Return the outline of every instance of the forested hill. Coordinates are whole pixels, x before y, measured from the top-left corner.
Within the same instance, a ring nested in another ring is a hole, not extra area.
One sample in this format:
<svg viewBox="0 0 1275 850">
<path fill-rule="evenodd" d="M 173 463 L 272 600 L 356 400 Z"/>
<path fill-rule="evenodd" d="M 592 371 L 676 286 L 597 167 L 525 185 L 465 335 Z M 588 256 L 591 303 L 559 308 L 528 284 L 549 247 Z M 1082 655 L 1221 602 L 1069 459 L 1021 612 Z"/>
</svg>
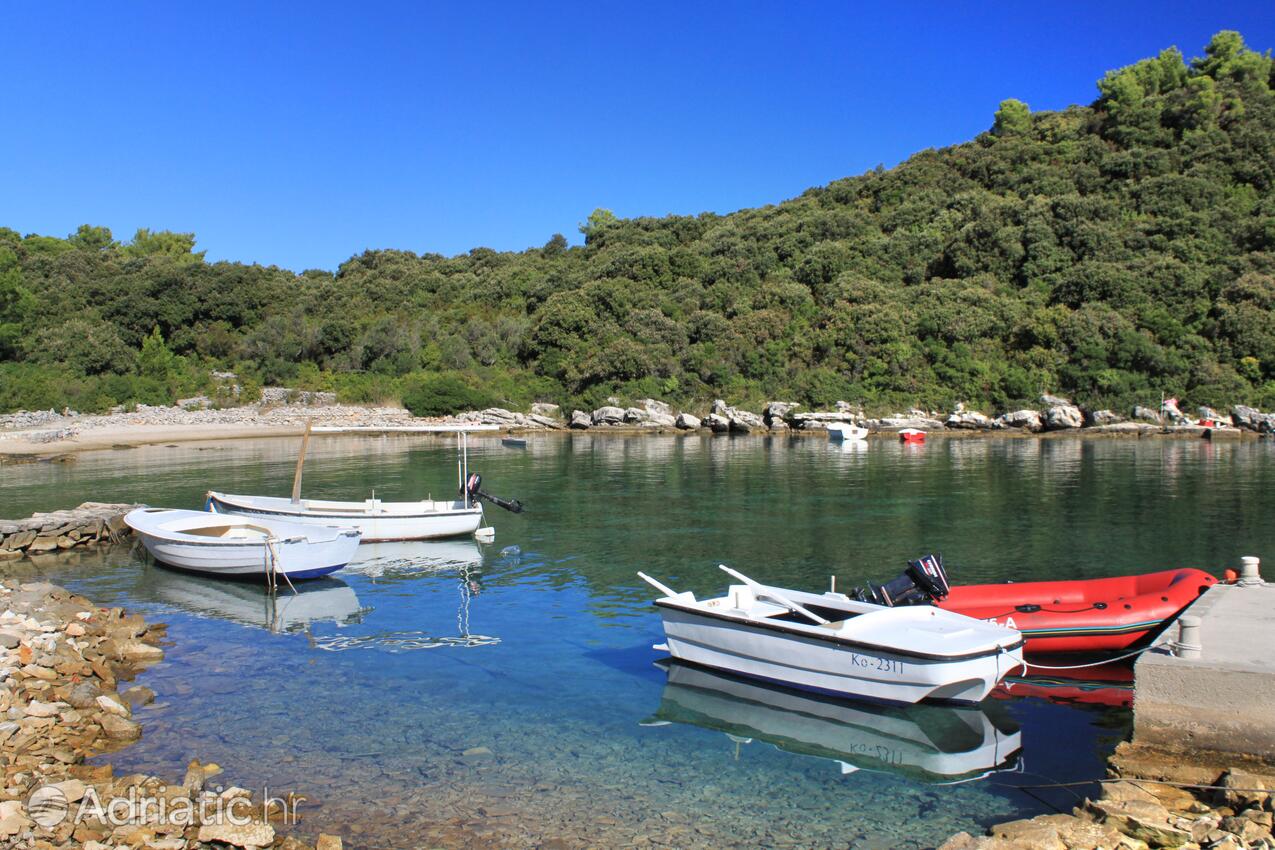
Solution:
<svg viewBox="0 0 1275 850">
<path fill-rule="evenodd" d="M 234 371 L 251 383 L 337 389 L 347 400 L 371 400 L 450 385 L 455 404 L 520 406 L 537 399 L 596 406 L 607 396 L 664 398 L 684 404 L 720 396 L 740 404 L 778 397 L 820 406 L 841 398 L 874 407 L 971 403 L 987 409 L 1010 407 L 1045 390 L 1112 407 L 1178 394 L 1188 404 L 1275 406 L 1275 82 L 1270 55 L 1247 50 L 1238 33 L 1222 32 L 1189 63 L 1175 48 L 1103 77 L 1092 105 L 1036 114 L 1015 99 L 1002 102 L 989 131 L 962 145 L 919 153 L 895 168 L 843 179 L 777 205 L 725 215 L 621 219 L 599 209 L 583 224 L 583 248 L 556 235 L 541 247 L 511 254 L 480 248 L 452 258 L 393 250 L 369 251 L 346 262 L 334 273 L 205 261 L 192 234 L 140 231 L 129 244 L 116 243 L 107 229 L 86 226 L 65 239 L 0 231 L 0 407 L 101 409 L 133 401 L 160 403 L 209 388 L 211 371 Z"/>
</svg>

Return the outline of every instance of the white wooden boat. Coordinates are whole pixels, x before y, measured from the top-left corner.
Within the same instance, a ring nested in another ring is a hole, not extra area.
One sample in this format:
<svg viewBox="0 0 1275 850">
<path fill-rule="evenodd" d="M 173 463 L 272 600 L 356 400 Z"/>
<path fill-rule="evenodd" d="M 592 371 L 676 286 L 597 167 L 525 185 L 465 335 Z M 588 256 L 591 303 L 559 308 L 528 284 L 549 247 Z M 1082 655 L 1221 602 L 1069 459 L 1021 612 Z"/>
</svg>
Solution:
<svg viewBox="0 0 1275 850">
<path fill-rule="evenodd" d="M 868 429 L 853 423 L 838 422 L 827 425 L 828 438 L 832 441 L 862 441 L 868 436 Z"/>
<path fill-rule="evenodd" d="M 755 678 L 821 692 L 905 703 L 933 700 L 969 703 L 981 702 L 1001 679 L 1022 665 L 1023 636 L 1017 631 L 925 605 L 892 607 L 854 600 L 837 592 L 818 594 L 765 586 L 723 565 L 722 569 L 744 583 L 731 586 L 726 596 L 698 601 L 691 592 L 675 592 L 646 575 L 638 573 L 664 595 L 654 603 L 662 613 L 668 652 L 676 659 Z"/>
<path fill-rule="evenodd" d="M 488 529 L 482 529 L 483 513 L 482 499 L 516 513 L 523 511 L 518 500 L 507 500 L 489 495 L 481 490 L 481 476 L 469 473 L 467 462 L 467 431 L 478 429 L 449 426 L 447 430 L 458 432 L 458 498 L 451 500 L 424 499 L 420 501 L 386 502 L 373 497 L 362 501 L 302 499 L 300 495 L 302 471 L 311 428 L 307 427 L 298 459 L 291 498 L 230 494 L 213 491 L 207 493 L 206 508 L 213 512 L 316 526 L 356 528 L 365 543 L 426 540 L 477 534 L 488 540 L 495 535 Z"/>
<path fill-rule="evenodd" d="M 209 491 L 207 497 L 210 510 L 223 514 L 277 520 L 311 526 L 340 526 L 357 528 L 367 543 L 442 538 L 472 534 L 480 528 L 483 518 L 483 505 L 469 499 L 445 500 L 426 500 L 411 502 L 385 502 L 374 497 L 360 502 L 307 499 L 293 501 L 285 497 L 236 495 Z"/>
<path fill-rule="evenodd" d="M 735 743 L 762 741 L 787 752 L 835 761 L 843 774 L 861 770 L 895 773 L 925 782 L 945 784 L 968 781 L 1013 766 L 1022 747 L 1019 727 L 995 704 L 984 706 L 911 705 L 898 706 L 822 696 L 672 661 L 659 663 L 668 673 L 658 712 L 642 725 L 653 726 L 669 723 L 689 724 L 726 733 Z"/>
<path fill-rule="evenodd" d="M 126 515 L 125 521 L 138 535 L 146 548 L 157 561 L 173 567 L 217 576 L 246 578 L 259 577 L 273 586 L 280 577 L 290 580 L 322 576 L 340 569 L 353 558 L 361 536 L 356 529 L 306 526 L 269 519 L 229 516 L 200 511 L 139 508 Z"/>
</svg>

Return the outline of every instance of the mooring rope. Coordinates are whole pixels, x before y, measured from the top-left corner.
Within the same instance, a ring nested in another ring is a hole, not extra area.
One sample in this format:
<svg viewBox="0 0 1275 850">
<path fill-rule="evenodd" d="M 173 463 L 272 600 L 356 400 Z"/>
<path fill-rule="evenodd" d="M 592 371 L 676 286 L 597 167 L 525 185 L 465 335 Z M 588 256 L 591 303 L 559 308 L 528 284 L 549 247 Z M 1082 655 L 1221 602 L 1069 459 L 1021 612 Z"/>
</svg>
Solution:
<svg viewBox="0 0 1275 850">
<path fill-rule="evenodd" d="M 1022 666 L 1042 670 L 1071 670 L 1102 666 L 1118 662 L 1139 655 L 1157 647 L 1162 644 L 1155 644 L 1122 655 L 1109 658 L 1105 658 L 1095 662 L 1073 665 L 1047 665 L 1025 662 Z"/>
</svg>

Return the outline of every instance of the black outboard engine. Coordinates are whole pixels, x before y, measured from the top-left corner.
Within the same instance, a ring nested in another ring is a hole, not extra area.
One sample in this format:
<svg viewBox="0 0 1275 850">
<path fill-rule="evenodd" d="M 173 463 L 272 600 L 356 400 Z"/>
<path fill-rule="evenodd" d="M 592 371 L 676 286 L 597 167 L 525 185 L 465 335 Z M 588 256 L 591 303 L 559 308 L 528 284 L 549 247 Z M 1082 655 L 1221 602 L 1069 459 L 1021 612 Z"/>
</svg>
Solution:
<svg viewBox="0 0 1275 850">
<path fill-rule="evenodd" d="M 499 507 L 514 513 L 521 513 L 524 509 L 520 501 L 516 499 L 503 499 L 486 493 L 480 490 L 481 476 L 476 472 L 470 474 L 466 482 L 465 489 L 471 500 L 483 499 Z"/>
<path fill-rule="evenodd" d="M 852 596 L 859 601 L 890 607 L 903 605 L 926 604 L 943 600 L 948 594 L 950 587 L 941 555 L 929 555 L 908 562 L 908 567 L 903 573 L 891 581 L 878 585 L 869 584 L 863 588 L 857 588 Z"/>
</svg>

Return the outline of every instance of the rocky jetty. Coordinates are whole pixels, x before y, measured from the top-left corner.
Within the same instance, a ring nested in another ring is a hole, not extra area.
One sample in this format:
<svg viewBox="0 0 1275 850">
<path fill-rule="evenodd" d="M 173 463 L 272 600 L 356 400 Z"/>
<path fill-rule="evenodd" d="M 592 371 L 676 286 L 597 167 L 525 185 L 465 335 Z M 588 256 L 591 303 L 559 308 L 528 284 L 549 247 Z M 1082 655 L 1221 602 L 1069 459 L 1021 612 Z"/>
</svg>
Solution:
<svg viewBox="0 0 1275 850">
<path fill-rule="evenodd" d="M 156 696 L 146 687 L 121 687 L 141 669 L 162 659 L 165 629 L 116 608 L 104 609 L 49 583 L 0 583 L 0 707 L 6 719 L 0 723 L 0 755 L 4 771 L 4 787 L 0 794 L 0 844 L 29 848 L 101 850 L 124 847 L 181 850 L 271 847 L 304 850 L 311 845 L 277 833 L 275 824 L 288 821 L 290 799 L 273 800 L 269 806 L 254 804 L 247 790 L 210 783 L 221 768 L 193 760 L 180 782 L 137 773 L 117 777 L 109 764 L 86 764 L 87 758 L 123 748 L 143 733 L 135 713 Z M 340 839 L 324 835 L 319 846 L 340 847 Z"/>
<path fill-rule="evenodd" d="M 1196 770 L 1188 781 L 1159 781 L 1139 775 L 1118 775 L 1103 783 L 1099 800 L 1085 800 L 1070 813 L 1051 814 L 995 825 L 982 837 L 960 832 L 941 845 L 938 850 L 1147 850 L 1151 848 L 1180 848 L 1184 850 L 1243 850 L 1275 847 L 1272 837 L 1272 795 L 1267 789 L 1275 789 L 1275 775 L 1233 767 L 1216 772 Z M 1131 745 L 1122 745 L 1112 763 L 1119 765 L 1121 751 Z M 1181 765 L 1168 772 L 1181 773 Z"/>
<path fill-rule="evenodd" d="M 117 542 L 132 533 L 123 520 L 123 516 L 138 505 L 85 502 L 75 509 L 34 514 L 29 518 L 17 520 L 0 520 L 0 560 L 18 558 L 24 555 L 58 551 L 100 542 Z"/>
</svg>

